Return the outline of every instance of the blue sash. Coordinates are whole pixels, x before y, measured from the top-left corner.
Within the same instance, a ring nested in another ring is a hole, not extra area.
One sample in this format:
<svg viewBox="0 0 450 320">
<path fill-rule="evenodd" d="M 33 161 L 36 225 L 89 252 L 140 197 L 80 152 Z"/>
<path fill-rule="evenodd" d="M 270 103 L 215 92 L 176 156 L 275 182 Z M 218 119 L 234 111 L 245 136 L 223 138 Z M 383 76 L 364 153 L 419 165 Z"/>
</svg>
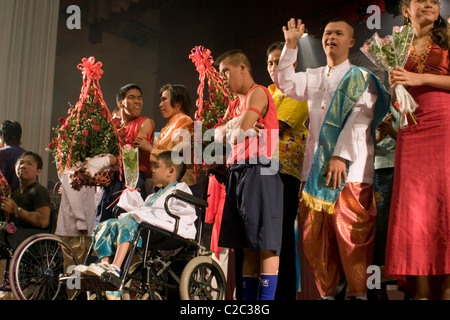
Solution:
<svg viewBox="0 0 450 320">
<path fill-rule="evenodd" d="M 378 95 L 374 110 L 374 116 L 371 127 L 372 135 L 375 140 L 375 130 L 378 125 L 388 113 L 390 104 L 390 96 L 384 87 L 375 75 L 365 68 L 354 66 L 344 75 L 334 95 L 320 131 L 318 147 L 314 155 L 312 166 L 307 179 L 305 187 L 302 194 L 302 199 L 306 205 L 317 211 L 325 211 L 329 213 L 333 213 L 335 203 L 339 195 L 345 184 L 344 180 L 339 188 L 333 189 L 325 186 L 326 177 L 321 175 L 333 154 L 336 143 L 348 116 L 353 107 L 367 88 L 371 78 L 375 81 L 377 89 Z M 348 162 L 347 165 L 347 174 L 349 167 Z"/>
</svg>

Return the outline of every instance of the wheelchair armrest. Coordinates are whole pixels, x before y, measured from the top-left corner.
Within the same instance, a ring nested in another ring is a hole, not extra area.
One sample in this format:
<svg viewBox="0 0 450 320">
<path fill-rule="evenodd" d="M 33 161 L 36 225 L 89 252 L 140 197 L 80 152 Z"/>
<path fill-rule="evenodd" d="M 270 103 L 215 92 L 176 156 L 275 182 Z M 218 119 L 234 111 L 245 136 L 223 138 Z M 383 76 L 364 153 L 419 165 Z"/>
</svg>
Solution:
<svg viewBox="0 0 450 320">
<path fill-rule="evenodd" d="M 208 206 L 208 202 L 191 194 L 185 192 L 178 189 L 176 189 L 172 191 L 172 193 L 173 197 L 177 198 L 192 205 L 205 208 Z"/>
<path fill-rule="evenodd" d="M 167 214 L 171 217 L 175 219 L 175 223 L 174 228 L 173 235 L 176 235 L 178 231 L 180 217 L 171 213 L 169 207 L 168 208 L 168 203 L 171 198 L 176 198 L 183 201 L 195 206 L 202 207 L 206 208 L 208 205 L 207 201 L 180 190 L 176 189 L 171 192 L 173 193 L 167 196 L 165 200 L 164 207 Z"/>
</svg>

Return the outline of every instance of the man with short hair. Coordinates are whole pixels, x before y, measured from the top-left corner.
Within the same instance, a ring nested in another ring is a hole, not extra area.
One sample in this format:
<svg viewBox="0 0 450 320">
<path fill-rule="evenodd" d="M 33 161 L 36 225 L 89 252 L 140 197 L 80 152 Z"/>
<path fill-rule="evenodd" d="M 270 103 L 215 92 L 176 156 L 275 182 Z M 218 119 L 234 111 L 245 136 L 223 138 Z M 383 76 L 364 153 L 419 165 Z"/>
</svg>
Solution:
<svg viewBox="0 0 450 320">
<path fill-rule="evenodd" d="M 277 107 L 277 115 L 279 126 L 279 159 L 281 167 L 279 174 L 284 186 L 283 203 L 283 221 L 282 244 L 280 255 L 280 260 L 279 275 L 276 294 L 276 300 L 284 301 L 287 300 L 296 300 L 297 292 L 297 285 L 295 280 L 297 279 L 296 256 L 297 247 L 296 244 L 296 221 L 298 214 L 298 206 L 299 194 L 301 183 L 301 175 L 307 135 L 306 121 L 308 117 L 308 106 L 306 101 L 300 101 L 292 99 L 283 94 L 280 89 L 276 87 L 274 82 L 268 88 L 272 96 Z M 279 61 L 284 44 L 282 41 L 276 41 L 269 46 L 267 50 L 267 70 L 273 82 L 275 72 L 278 67 Z M 295 69 L 297 65 L 297 61 L 295 61 L 291 68 Z M 300 266 L 300 272 L 304 271 Z"/>
<path fill-rule="evenodd" d="M 229 104 L 221 126 L 216 128 L 215 137 L 222 137 L 221 142 L 232 144 L 232 151 L 228 159 L 228 172 L 226 182 L 226 196 L 218 245 L 222 247 L 243 249 L 242 281 L 243 285 L 242 296 L 243 300 L 274 300 L 278 279 L 279 255 L 281 247 L 283 201 L 283 186 L 277 170 L 269 173 L 275 161 L 272 157 L 278 145 L 278 122 L 275 104 L 271 95 L 266 87 L 256 84 L 253 79 L 250 60 L 246 54 L 239 50 L 231 50 L 221 55 L 216 61 L 224 84 L 237 98 Z M 241 133 L 249 133 L 257 122 L 264 125 L 265 134 L 249 136 Z"/>
<path fill-rule="evenodd" d="M 120 88 L 116 96 L 117 107 L 119 108 L 118 116 L 121 120 L 122 127 L 125 133 L 125 139 L 124 144 L 128 144 L 139 148 L 139 178 L 136 186 L 126 186 L 123 177 L 120 178 L 120 172 L 115 172 L 110 186 L 103 188 L 97 207 L 95 224 L 109 219 L 122 212 L 115 204 L 122 191 L 127 187 L 139 189 L 143 199 L 145 199 L 149 192 L 145 187 L 145 180 L 151 177 L 150 152 L 152 148 L 154 139 L 155 125 L 154 120 L 146 116 L 142 115 L 143 103 L 143 96 L 142 89 L 134 83 L 130 83 Z M 119 157 L 111 156 L 100 160 L 105 167 L 119 165 Z M 116 210 L 113 214 L 113 209 Z"/>
<path fill-rule="evenodd" d="M 291 66 L 297 59 L 297 45 L 305 30 L 305 26 L 300 19 L 296 20 L 292 18 L 283 29 L 286 42 L 275 76 L 275 83 L 288 96 L 294 99 L 308 101 L 310 125 L 302 174 L 303 190 L 300 205 L 300 215 L 299 224 L 303 231 L 302 245 L 306 257 L 310 264 L 322 299 L 334 299 L 340 282 L 345 279 L 347 283 L 347 299 L 367 299 L 366 289 L 367 267 L 372 263 L 376 208 L 373 185 L 374 177 L 374 149 L 375 129 L 387 113 L 390 105 L 390 97 L 381 83 L 370 71 L 351 65 L 348 59 L 349 51 L 355 44 L 353 27 L 347 22 L 341 19 L 330 20 L 325 27 L 322 39 L 322 43 L 327 59 L 327 66 L 296 73 Z"/>
</svg>

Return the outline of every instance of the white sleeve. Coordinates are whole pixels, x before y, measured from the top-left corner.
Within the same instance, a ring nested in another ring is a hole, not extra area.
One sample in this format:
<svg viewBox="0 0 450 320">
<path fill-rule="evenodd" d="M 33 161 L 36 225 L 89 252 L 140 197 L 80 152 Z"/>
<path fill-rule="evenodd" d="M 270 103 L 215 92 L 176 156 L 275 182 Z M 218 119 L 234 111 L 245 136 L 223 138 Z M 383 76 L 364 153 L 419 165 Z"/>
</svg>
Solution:
<svg viewBox="0 0 450 320">
<path fill-rule="evenodd" d="M 306 97 L 307 77 L 305 72 L 295 72 L 293 65 L 297 60 L 297 55 L 298 49 L 289 49 L 285 46 L 282 51 L 280 58 L 279 64 L 275 73 L 274 78 L 276 86 L 287 96 L 296 100 L 302 101 L 307 100 Z"/>
<path fill-rule="evenodd" d="M 194 206 L 191 205 L 177 198 L 172 198 L 171 200 L 170 198 L 168 205 L 171 213 L 180 216 L 185 216 L 194 215 L 196 218 L 196 212 Z M 187 185 L 186 183 L 182 182 L 177 184 L 175 188 L 177 189 L 185 192 L 192 195 L 192 191 L 191 190 Z"/>
</svg>

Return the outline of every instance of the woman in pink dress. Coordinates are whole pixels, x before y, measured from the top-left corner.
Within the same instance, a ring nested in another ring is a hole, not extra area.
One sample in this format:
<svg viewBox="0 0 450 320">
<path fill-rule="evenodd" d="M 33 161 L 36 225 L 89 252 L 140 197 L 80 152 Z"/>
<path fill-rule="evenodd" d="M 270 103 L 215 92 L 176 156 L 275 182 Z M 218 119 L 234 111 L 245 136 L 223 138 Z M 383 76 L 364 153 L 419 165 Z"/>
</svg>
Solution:
<svg viewBox="0 0 450 320">
<path fill-rule="evenodd" d="M 413 113 L 418 124 L 410 124 L 398 132 L 395 165 L 394 188 L 390 215 L 386 259 L 386 276 L 400 279 L 414 280 L 415 299 L 441 299 L 450 300 L 450 80 L 450 69 L 449 44 L 450 34 L 448 22 L 440 16 L 440 2 L 436 0 L 401 0 L 401 7 L 406 23 L 411 23 L 415 33 L 413 44 L 405 68 L 398 67 L 389 73 L 391 86 L 405 85 L 420 107 Z"/>
</svg>

